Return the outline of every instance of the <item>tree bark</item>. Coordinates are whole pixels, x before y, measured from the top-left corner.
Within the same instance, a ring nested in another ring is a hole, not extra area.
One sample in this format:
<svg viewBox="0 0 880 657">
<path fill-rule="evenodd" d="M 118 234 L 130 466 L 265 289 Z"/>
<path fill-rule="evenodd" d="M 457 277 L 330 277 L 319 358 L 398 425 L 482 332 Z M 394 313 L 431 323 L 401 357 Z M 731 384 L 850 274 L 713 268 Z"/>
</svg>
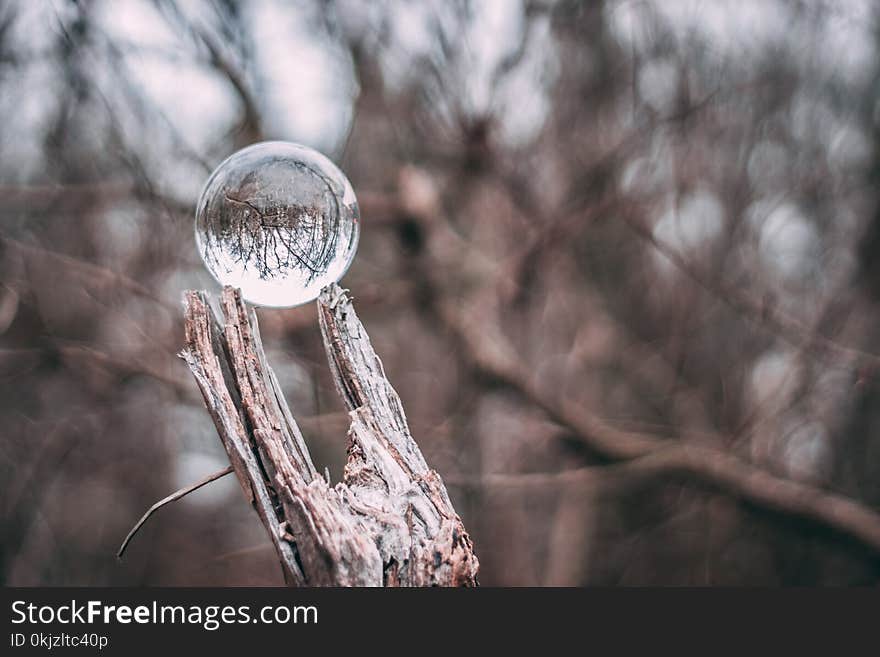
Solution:
<svg viewBox="0 0 880 657">
<path fill-rule="evenodd" d="M 333 487 L 317 473 L 305 442 L 263 351 L 255 313 L 246 307 L 238 291 L 225 287 L 221 296 L 222 322 L 213 314 L 205 292 L 187 292 L 185 300 L 186 347 L 180 354 L 192 371 L 245 496 L 259 516 L 275 548 L 287 584 L 301 586 L 476 586 L 478 563 L 470 538 L 452 505 L 440 476 L 428 467 L 408 427 L 401 401 L 389 381 L 347 294 L 336 284 L 324 288 L 318 301 L 321 330 L 335 384 L 349 412 L 348 457 L 342 482 Z"/>
</svg>

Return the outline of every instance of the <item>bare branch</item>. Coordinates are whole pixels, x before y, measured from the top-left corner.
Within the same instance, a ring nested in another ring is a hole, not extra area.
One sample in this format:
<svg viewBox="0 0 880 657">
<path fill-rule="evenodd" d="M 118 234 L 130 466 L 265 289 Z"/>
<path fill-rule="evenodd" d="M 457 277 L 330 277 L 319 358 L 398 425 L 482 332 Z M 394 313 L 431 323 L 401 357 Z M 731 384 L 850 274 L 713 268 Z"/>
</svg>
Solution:
<svg viewBox="0 0 880 657">
<path fill-rule="evenodd" d="M 514 357 L 512 348 L 493 323 L 468 323 L 447 308 L 444 317 L 477 368 L 513 389 L 545 412 L 551 419 L 568 428 L 589 447 L 606 458 L 627 463 L 627 474 L 639 473 L 643 478 L 678 475 L 697 480 L 763 508 L 803 518 L 850 536 L 880 554 L 880 514 L 857 501 L 810 485 L 782 478 L 721 449 L 674 439 L 664 440 L 645 433 L 624 431 L 612 426 L 577 403 L 540 389 L 526 365 Z M 481 317 L 489 315 L 483 307 Z"/>
<path fill-rule="evenodd" d="M 130 531 L 125 538 L 116 554 L 117 558 L 121 559 L 128 545 L 140 529 L 152 515 L 159 509 L 171 503 L 180 499 L 204 486 L 233 472 L 233 466 L 229 466 L 219 471 L 213 473 L 193 484 L 183 488 L 175 492 L 152 505 Z"/>
<path fill-rule="evenodd" d="M 333 487 L 317 474 L 304 441 L 264 355 L 254 312 L 247 310 L 238 292 L 226 287 L 221 298 L 225 324 L 222 333 L 212 317 L 204 294 L 188 293 L 186 322 L 187 347 L 182 354 L 195 376 L 243 490 L 257 512 L 275 546 L 287 583 L 296 585 L 375 586 L 475 585 L 478 563 L 469 538 L 438 474 L 429 468 L 409 431 L 401 402 L 388 380 L 346 293 L 334 284 L 323 290 L 318 305 L 324 344 L 337 385 L 350 414 L 349 457 L 342 482 Z"/>
<path fill-rule="evenodd" d="M 636 234 L 669 260 L 674 266 L 704 289 L 745 318 L 765 327 L 792 345 L 843 365 L 860 364 L 875 370 L 880 366 L 880 356 L 841 344 L 819 334 L 775 306 L 755 299 L 743 290 L 728 284 L 717 278 L 705 275 L 676 250 L 656 238 L 650 230 L 633 217 L 625 216 L 625 222 Z"/>
</svg>

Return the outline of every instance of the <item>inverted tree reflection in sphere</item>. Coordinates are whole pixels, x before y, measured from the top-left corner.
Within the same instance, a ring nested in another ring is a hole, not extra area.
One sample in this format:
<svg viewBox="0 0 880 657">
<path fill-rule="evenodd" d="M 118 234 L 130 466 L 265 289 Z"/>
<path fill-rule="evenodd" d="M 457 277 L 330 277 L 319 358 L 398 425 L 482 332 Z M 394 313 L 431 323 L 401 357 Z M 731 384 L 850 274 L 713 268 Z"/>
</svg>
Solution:
<svg viewBox="0 0 880 657">
<path fill-rule="evenodd" d="M 197 206 L 195 225 L 198 249 L 208 269 L 221 284 L 240 288 L 246 301 L 262 306 L 287 307 L 306 303 L 316 298 L 323 287 L 340 279 L 349 267 L 356 251 L 359 234 L 359 211 L 353 190 L 346 176 L 326 157 L 313 149 L 293 143 L 276 141 L 256 144 L 236 152 L 219 165 L 205 184 Z"/>
</svg>

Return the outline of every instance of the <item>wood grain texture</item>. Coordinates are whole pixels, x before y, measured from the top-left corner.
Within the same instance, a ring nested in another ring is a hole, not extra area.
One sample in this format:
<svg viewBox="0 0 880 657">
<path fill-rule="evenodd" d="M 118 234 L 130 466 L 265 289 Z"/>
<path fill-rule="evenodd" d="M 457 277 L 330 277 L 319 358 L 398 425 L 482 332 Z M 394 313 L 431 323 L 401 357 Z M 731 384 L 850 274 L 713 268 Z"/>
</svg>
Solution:
<svg viewBox="0 0 880 657">
<path fill-rule="evenodd" d="M 204 292 L 187 292 L 185 300 L 186 345 L 181 354 L 195 378 L 246 498 L 256 510 L 274 546 L 287 584 L 304 586 L 476 586 L 478 562 L 470 539 L 451 502 L 440 476 L 429 468 L 408 427 L 402 403 L 389 381 L 346 292 L 334 284 L 324 289 L 318 301 L 320 325 L 334 381 L 351 418 L 348 440 L 348 458 L 342 482 L 334 486 L 318 475 L 305 442 L 265 356 L 255 314 L 245 306 L 238 291 L 225 287 L 221 298 L 222 320 L 216 319 Z"/>
</svg>

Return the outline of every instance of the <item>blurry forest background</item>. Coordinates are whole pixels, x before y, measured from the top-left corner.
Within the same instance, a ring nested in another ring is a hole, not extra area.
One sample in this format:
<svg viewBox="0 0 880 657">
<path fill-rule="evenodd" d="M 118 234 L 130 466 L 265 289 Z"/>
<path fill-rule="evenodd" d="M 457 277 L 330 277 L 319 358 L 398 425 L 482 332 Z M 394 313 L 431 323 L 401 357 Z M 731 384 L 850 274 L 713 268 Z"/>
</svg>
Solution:
<svg viewBox="0 0 880 657">
<path fill-rule="evenodd" d="M 219 289 L 198 258 L 193 237 L 194 202 L 211 169 L 236 149 L 267 138 L 303 142 L 328 154 L 349 175 L 362 206 L 360 253 L 345 280 L 428 461 L 444 478 L 481 561 L 481 583 L 494 585 L 877 584 L 880 580 L 880 121 L 880 13 L 869 0 L 334 1 L 4 0 L 0 8 L 0 581 L 12 585 L 201 585 L 282 584 L 273 550 L 231 476 L 157 513 L 118 563 L 113 554 L 129 528 L 153 501 L 227 464 L 197 388 L 176 353 L 183 345 L 181 297 L 185 288 Z M 267 350 L 319 465 L 341 478 L 348 421 L 331 383 L 313 306 L 259 312 Z"/>
</svg>

